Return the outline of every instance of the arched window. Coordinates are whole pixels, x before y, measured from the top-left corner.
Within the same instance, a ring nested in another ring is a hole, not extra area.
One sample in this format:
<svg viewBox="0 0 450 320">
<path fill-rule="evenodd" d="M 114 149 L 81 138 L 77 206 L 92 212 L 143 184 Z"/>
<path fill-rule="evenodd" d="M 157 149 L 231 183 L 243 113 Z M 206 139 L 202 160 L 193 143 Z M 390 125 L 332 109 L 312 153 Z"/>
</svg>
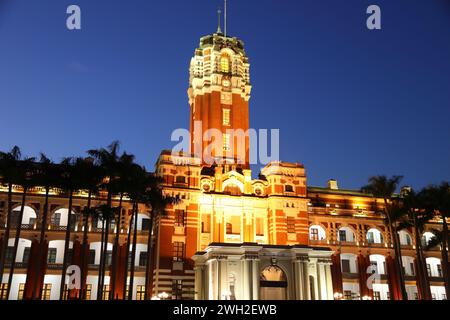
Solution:
<svg viewBox="0 0 450 320">
<path fill-rule="evenodd" d="M 339 242 L 353 242 L 355 241 L 355 237 L 354 233 L 352 229 L 348 227 L 340 227 L 338 231 L 338 238 Z"/>
<path fill-rule="evenodd" d="M 230 71 L 230 60 L 228 56 L 228 55 L 225 54 L 221 56 L 220 61 L 220 71 L 224 73 L 229 73 Z"/>
<path fill-rule="evenodd" d="M 324 228 L 319 225 L 313 225 L 309 227 L 310 240 L 315 241 L 321 241 L 326 239 L 326 233 L 324 229 Z"/>
<path fill-rule="evenodd" d="M 411 246 L 412 244 L 412 239 L 409 233 L 403 230 L 402 229 L 399 233 L 400 244 L 404 246 Z"/>
<path fill-rule="evenodd" d="M 377 229 L 376 228 L 372 228 L 368 230 L 366 237 L 369 244 L 382 244 L 384 241 L 382 233 Z"/>
<path fill-rule="evenodd" d="M 423 232 L 422 239 L 422 244 L 423 246 L 427 246 L 430 241 L 434 238 L 434 234 L 430 232 L 425 232 L 424 234 Z"/>
</svg>

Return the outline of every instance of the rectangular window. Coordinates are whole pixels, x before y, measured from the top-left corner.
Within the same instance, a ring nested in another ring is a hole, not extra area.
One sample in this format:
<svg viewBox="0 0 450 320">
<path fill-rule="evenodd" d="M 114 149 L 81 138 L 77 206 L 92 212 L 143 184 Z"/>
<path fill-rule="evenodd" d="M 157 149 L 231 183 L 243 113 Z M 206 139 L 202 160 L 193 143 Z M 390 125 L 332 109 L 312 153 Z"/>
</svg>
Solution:
<svg viewBox="0 0 450 320">
<path fill-rule="evenodd" d="M 293 192 L 294 190 L 292 185 L 285 185 L 285 192 Z"/>
<path fill-rule="evenodd" d="M 52 284 L 44 284 L 42 291 L 42 300 L 50 300 L 51 296 L 51 294 Z"/>
<path fill-rule="evenodd" d="M 311 228 L 310 231 L 310 240 L 316 241 L 319 240 L 318 231 L 320 231 L 316 228 Z"/>
<path fill-rule="evenodd" d="M 415 275 L 415 272 L 414 263 L 410 263 L 410 267 L 411 275 Z"/>
<path fill-rule="evenodd" d="M 88 264 L 93 265 L 95 265 L 96 250 L 91 250 L 93 249 L 89 250 L 89 260 Z"/>
<path fill-rule="evenodd" d="M 230 134 L 225 133 L 224 135 L 223 133 L 223 150 L 225 151 L 229 151 L 230 149 Z"/>
<path fill-rule="evenodd" d="M 24 252 L 22 262 L 25 263 L 25 264 L 29 262 L 31 247 L 26 247 L 24 250 Z"/>
<path fill-rule="evenodd" d="M 141 221 L 141 229 L 144 231 L 148 231 L 150 228 L 150 219 L 146 218 L 143 218 Z"/>
<path fill-rule="evenodd" d="M 13 259 L 14 249 L 14 247 L 10 246 L 8 246 L 6 250 L 5 261 L 5 263 L 12 263 Z"/>
<path fill-rule="evenodd" d="M 229 126 L 230 124 L 230 109 L 224 109 L 226 108 L 222 109 L 223 113 L 223 125 L 225 126 Z"/>
<path fill-rule="evenodd" d="M 287 217 L 287 232 L 290 233 L 295 233 L 295 217 Z"/>
<path fill-rule="evenodd" d="M 374 300 L 381 300 L 381 296 L 379 291 L 375 291 L 374 290 L 373 295 Z"/>
<path fill-rule="evenodd" d="M 107 267 L 111 266 L 112 260 L 112 251 L 107 251 L 105 262 L 105 263 Z"/>
<path fill-rule="evenodd" d="M 104 300 L 109 300 L 110 292 L 110 286 L 108 285 L 104 285 L 103 289 L 102 298 Z"/>
<path fill-rule="evenodd" d="M 181 226 L 181 227 L 185 226 L 185 211 L 183 210 L 175 210 L 175 225 L 177 226 Z"/>
<path fill-rule="evenodd" d="M 211 216 L 208 214 L 204 214 L 206 215 L 202 215 L 202 220 L 201 225 L 202 229 L 202 233 L 210 233 L 210 222 Z"/>
<path fill-rule="evenodd" d="M 347 241 L 346 232 L 345 230 L 339 230 L 339 238 L 340 242 L 345 242 Z"/>
<path fill-rule="evenodd" d="M 59 213 L 57 212 L 52 215 L 50 220 L 51 224 L 55 226 L 59 226 L 60 224 L 61 217 L 61 213 Z"/>
<path fill-rule="evenodd" d="M 260 218 L 258 216 L 255 220 L 256 224 L 256 236 L 264 236 L 264 218 Z"/>
<path fill-rule="evenodd" d="M 185 245 L 183 242 L 175 242 L 173 243 L 174 249 L 173 257 L 174 261 L 183 261 L 184 257 L 184 253 Z"/>
<path fill-rule="evenodd" d="M 84 294 L 84 299 L 87 300 L 91 300 L 92 286 L 91 284 L 87 284 L 86 287 Z"/>
<path fill-rule="evenodd" d="M 429 264 L 427 264 L 427 273 L 430 278 L 432 276 L 431 269 L 431 265 Z"/>
<path fill-rule="evenodd" d="M 231 223 L 227 223 L 226 226 L 226 234 L 232 234 L 233 230 L 232 232 L 232 225 Z"/>
<path fill-rule="evenodd" d="M 176 279 L 178 280 L 172 280 L 172 299 L 177 300 L 181 300 L 182 298 L 182 280 Z"/>
<path fill-rule="evenodd" d="M 47 262 L 50 264 L 55 264 L 56 262 L 56 257 L 57 249 L 55 248 L 49 248 L 48 251 L 48 255 Z"/>
<path fill-rule="evenodd" d="M 20 283 L 19 286 L 18 296 L 18 300 L 23 300 L 23 298 L 25 287 L 25 283 Z"/>
<path fill-rule="evenodd" d="M 347 259 L 342 259 L 342 272 L 346 273 L 350 273 L 350 261 Z"/>
<path fill-rule="evenodd" d="M 136 300 L 144 300 L 145 296 L 145 286 L 143 285 L 138 285 L 137 287 L 137 291 Z"/>
<path fill-rule="evenodd" d="M 67 284 L 64 285 L 63 298 L 61 299 L 66 300 L 68 300 L 69 296 L 70 290 L 68 290 L 68 288 Z"/>
<path fill-rule="evenodd" d="M 128 298 L 129 295 L 130 285 L 126 285 L 125 297 Z"/>
<path fill-rule="evenodd" d="M 182 176 L 176 176 L 175 181 L 176 183 L 185 184 L 186 182 L 186 177 Z"/>
<path fill-rule="evenodd" d="M 367 235 L 367 239 L 369 244 L 373 244 L 374 242 L 374 236 L 373 232 L 368 232 Z"/>
<path fill-rule="evenodd" d="M 7 292 L 8 284 L 6 283 L 2 283 L 0 286 L 0 300 L 7 300 Z"/>
<path fill-rule="evenodd" d="M 226 232 L 227 234 L 236 235 L 240 235 L 241 229 L 241 217 L 239 216 L 231 216 L 230 219 L 229 223 L 226 224 Z"/>
<path fill-rule="evenodd" d="M 407 246 L 411 246 L 412 245 L 411 241 L 411 237 L 408 235 L 406 235 L 406 244 Z"/>
<path fill-rule="evenodd" d="M 148 256 L 146 251 L 141 251 L 139 257 L 139 266 L 141 267 L 145 267 L 147 262 L 147 258 Z"/>
<path fill-rule="evenodd" d="M 443 276 L 442 269 L 441 265 L 439 264 L 435 265 L 437 266 L 438 277 L 442 277 Z"/>
</svg>

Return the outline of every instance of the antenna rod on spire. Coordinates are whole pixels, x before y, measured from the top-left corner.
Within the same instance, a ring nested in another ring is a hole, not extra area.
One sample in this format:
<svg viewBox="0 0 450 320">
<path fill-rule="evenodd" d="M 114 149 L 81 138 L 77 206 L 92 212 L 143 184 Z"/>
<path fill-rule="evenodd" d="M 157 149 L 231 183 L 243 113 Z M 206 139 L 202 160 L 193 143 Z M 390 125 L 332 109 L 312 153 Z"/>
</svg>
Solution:
<svg viewBox="0 0 450 320">
<path fill-rule="evenodd" d="M 227 0 L 224 0 L 224 35 L 226 38 L 227 34 Z"/>
</svg>

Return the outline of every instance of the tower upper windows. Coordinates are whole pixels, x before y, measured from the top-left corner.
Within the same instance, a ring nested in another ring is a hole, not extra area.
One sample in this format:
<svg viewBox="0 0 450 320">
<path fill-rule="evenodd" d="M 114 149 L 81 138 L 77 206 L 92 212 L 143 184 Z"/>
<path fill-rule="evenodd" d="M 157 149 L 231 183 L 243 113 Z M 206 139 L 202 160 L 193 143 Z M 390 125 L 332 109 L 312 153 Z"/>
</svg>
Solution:
<svg viewBox="0 0 450 320">
<path fill-rule="evenodd" d="M 229 73 L 230 71 L 230 60 L 228 56 L 229 55 L 222 55 L 220 61 L 220 71 L 224 73 Z"/>
</svg>

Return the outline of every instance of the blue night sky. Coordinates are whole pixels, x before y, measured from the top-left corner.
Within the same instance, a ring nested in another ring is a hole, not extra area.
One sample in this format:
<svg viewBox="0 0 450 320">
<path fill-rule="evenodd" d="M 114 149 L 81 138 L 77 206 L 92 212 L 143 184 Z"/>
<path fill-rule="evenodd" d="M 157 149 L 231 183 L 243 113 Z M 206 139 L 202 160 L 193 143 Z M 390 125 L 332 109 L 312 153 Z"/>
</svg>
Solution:
<svg viewBox="0 0 450 320">
<path fill-rule="evenodd" d="M 342 188 L 360 188 L 371 174 L 405 175 L 404 183 L 417 187 L 450 179 L 450 0 L 229 0 L 229 34 L 243 39 L 250 59 L 253 90 L 250 105 L 250 125 L 254 128 L 280 128 L 281 160 L 304 163 L 310 185 L 325 185 L 328 178 L 338 179 Z M 160 150 L 173 147 L 169 134 L 176 128 L 188 127 L 189 109 L 186 92 L 188 85 L 188 64 L 200 37 L 216 30 L 216 9 L 223 4 L 218 0 L 39 0 L 0 0 L 0 150 L 7 150 L 17 143 L 26 155 L 37 155 L 41 150 L 57 161 L 64 156 L 83 155 L 85 150 L 107 145 L 117 139 L 127 151 L 135 154 L 138 161 L 152 170 Z M 366 7 L 377 3 L 382 9 L 382 31 L 369 31 L 366 27 Z M 82 12 L 82 31 L 66 30 L 66 7 L 71 4 L 80 5 Z"/>
</svg>

